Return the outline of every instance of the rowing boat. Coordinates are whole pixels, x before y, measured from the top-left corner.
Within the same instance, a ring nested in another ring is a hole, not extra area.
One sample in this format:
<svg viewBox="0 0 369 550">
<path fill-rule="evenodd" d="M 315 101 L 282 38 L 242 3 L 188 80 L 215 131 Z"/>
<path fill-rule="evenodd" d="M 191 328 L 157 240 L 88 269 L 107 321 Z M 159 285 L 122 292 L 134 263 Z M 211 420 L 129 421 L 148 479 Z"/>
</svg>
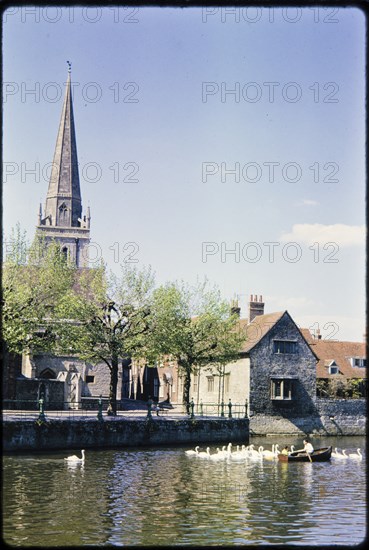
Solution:
<svg viewBox="0 0 369 550">
<path fill-rule="evenodd" d="M 296 451 L 287 455 L 281 454 L 283 453 L 278 454 L 279 461 L 284 462 L 308 462 L 310 461 L 309 457 L 306 452 L 302 451 Z M 314 452 L 310 454 L 311 462 L 320 462 L 329 461 L 331 457 L 332 449 L 331 445 L 330 447 L 326 447 L 314 450 Z"/>
</svg>

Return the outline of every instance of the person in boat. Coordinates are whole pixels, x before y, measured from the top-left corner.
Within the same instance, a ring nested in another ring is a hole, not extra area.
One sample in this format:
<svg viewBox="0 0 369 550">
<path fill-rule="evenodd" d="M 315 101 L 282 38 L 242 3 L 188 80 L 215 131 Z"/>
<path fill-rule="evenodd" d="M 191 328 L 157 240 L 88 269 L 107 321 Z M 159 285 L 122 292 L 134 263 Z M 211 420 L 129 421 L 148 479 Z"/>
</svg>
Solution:
<svg viewBox="0 0 369 550">
<path fill-rule="evenodd" d="M 290 447 L 286 446 L 282 449 L 281 454 L 286 455 L 288 456 L 289 452 L 289 448 Z"/>
<path fill-rule="evenodd" d="M 304 448 L 297 451 L 295 452 L 302 453 L 312 454 L 314 451 L 313 445 L 311 443 L 308 439 L 304 439 L 303 441 L 304 445 Z"/>
</svg>

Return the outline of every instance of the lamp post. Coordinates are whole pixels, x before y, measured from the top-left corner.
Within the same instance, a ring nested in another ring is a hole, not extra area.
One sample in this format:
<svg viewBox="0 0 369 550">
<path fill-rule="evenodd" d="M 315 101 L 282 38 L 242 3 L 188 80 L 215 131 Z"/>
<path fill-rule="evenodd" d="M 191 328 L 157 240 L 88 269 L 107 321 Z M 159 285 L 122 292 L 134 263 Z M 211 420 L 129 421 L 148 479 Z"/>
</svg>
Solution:
<svg viewBox="0 0 369 550">
<path fill-rule="evenodd" d="M 102 408 L 103 407 L 102 400 L 102 395 L 100 395 L 98 403 L 98 412 L 97 417 L 99 421 L 103 421 Z"/>
<path fill-rule="evenodd" d="M 152 415 L 151 411 L 153 402 L 151 398 L 151 396 L 150 395 L 147 403 L 148 412 L 147 415 L 147 419 L 152 419 Z"/>
<path fill-rule="evenodd" d="M 44 412 L 44 400 L 45 399 L 41 398 L 39 400 L 39 415 L 38 420 L 41 421 L 46 421 L 46 418 Z"/>
<path fill-rule="evenodd" d="M 231 399 L 229 399 L 228 408 L 229 408 L 229 412 L 228 417 L 231 418 L 232 418 L 232 406 Z"/>
<path fill-rule="evenodd" d="M 191 416 L 189 417 L 194 418 L 194 401 L 192 397 L 190 405 L 191 411 Z"/>
</svg>

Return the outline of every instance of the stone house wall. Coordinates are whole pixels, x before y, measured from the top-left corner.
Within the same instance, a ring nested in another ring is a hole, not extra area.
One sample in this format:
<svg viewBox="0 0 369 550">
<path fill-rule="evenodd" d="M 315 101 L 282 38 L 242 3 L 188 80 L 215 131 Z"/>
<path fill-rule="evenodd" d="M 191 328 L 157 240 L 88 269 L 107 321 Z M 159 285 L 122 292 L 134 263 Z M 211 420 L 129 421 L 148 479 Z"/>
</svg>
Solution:
<svg viewBox="0 0 369 550">
<path fill-rule="evenodd" d="M 281 318 L 250 352 L 250 413 L 286 417 L 306 416 L 315 412 L 316 390 L 316 358 L 288 313 L 285 313 Z M 292 399 L 272 399 L 271 388 L 271 381 L 273 379 L 292 379 Z M 291 340 L 297 342 L 297 353 L 274 353 L 273 340 Z"/>
<path fill-rule="evenodd" d="M 202 404 L 223 402 L 226 404 L 231 400 L 233 405 L 239 405 L 244 407 L 245 401 L 249 399 L 249 371 L 250 361 L 248 357 L 241 357 L 236 361 L 225 365 L 224 370 L 224 376 L 220 375 L 216 367 L 202 367 L 197 376 L 191 375 L 191 382 L 190 399 L 193 398 L 195 405 Z M 209 382 L 208 378 L 213 378 L 213 382 Z M 213 389 L 209 391 L 212 386 Z"/>
</svg>

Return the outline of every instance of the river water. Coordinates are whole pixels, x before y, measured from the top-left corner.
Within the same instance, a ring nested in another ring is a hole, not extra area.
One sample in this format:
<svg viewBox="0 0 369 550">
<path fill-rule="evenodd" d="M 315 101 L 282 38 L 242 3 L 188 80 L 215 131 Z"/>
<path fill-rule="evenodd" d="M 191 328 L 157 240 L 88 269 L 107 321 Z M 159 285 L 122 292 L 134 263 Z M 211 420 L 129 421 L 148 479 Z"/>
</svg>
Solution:
<svg viewBox="0 0 369 550">
<path fill-rule="evenodd" d="M 87 450 L 84 466 L 68 466 L 64 458 L 81 450 L 9 455 L 3 457 L 3 540 L 14 546 L 67 546 L 106 545 L 110 546 L 211 545 L 289 544 L 302 545 L 353 545 L 362 542 L 366 535 L 366 514 L 365 439 L 361 436 L 360 437 L 318 438 L 312 440 L 315 447 L 330 445 L 353 452 L 360 447 L 364 457 L 362 461 L 333 459 L 326 463 L 281 463 L 275 460 L 236 462 L 189 458 L 184 451 L 192 446 L 169 448 Z M 302 439 L 280 437 L 271 438 L 254 438 L 249 442 L 271 450 L 272 443 L 302 446 Z M 216 446 L 210 445 L 211 454 L 216 451 Z"/>
</svg>

